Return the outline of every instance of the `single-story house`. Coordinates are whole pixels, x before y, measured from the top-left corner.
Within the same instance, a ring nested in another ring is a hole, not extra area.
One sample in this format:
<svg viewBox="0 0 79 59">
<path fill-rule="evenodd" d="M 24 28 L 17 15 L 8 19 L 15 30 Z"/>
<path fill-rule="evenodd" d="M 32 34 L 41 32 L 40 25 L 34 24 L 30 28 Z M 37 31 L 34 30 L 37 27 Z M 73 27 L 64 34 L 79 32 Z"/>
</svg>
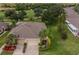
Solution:
<svg viewBox="0 0 79 59">
<path fill-rule="evenodd" d="M 14 28 L 11 30 L 11 33 L 17 36 L 18 36 L 18 37 L 20 41 L 21 44 L 24 40 L 24 42 L 28 40 L 26 39 L 32 40 L 30 39 L 35 40 L 39 40 L 40 39 L 39 36 L 39 32 L 45 29 L 46 29 L 46 25 L 45 24 L 41 22 L 42 23 L 38 22 L 20 22 L 22 23 L 18 23 L 20 24 L 18 25 Z"/>
<path fill-rule="evenodd" d="M 8 24 L 3 22 L 0 22 L 0 33 L 4 32 L 8 27 Z"/>
</svg>

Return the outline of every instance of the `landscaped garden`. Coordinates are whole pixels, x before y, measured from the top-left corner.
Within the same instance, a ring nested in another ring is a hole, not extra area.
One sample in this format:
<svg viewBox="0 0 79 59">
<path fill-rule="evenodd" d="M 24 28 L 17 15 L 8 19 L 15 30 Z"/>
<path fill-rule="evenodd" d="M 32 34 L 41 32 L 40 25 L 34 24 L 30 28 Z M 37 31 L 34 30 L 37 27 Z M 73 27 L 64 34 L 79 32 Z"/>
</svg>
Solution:
<svg viewBox="0 0 79 59">
<path fill-rule="evenodd" d="M 62 40 L 60 36 L 60 34 L 61 33 L 57 32 L 57 26 L 53 27 L 52 28 L 52 34 L 51 34 L 53 38 L 51 38 L 51 47 L 49 49 L 45 50 L 40 50 L 40 55 L 68 55 L 72 54 L 70 55 L 79 54 L 79 46 L 78 48 L 79 44 L 79 39 L 76 39 L 68 29 L 66 29 L 67 31 L 67 36 L 68 36 L 66 40 Z"/>
<path fill-rule="evenodd" d="M 17 41 L 16 37 L 12 34 L 8 34 L 10 35 L 6 38 L 5 44 L 7 45 L 5 45 L 1 54 L 13 54 L 14 50 L 16 49 Z"/>
</svg>

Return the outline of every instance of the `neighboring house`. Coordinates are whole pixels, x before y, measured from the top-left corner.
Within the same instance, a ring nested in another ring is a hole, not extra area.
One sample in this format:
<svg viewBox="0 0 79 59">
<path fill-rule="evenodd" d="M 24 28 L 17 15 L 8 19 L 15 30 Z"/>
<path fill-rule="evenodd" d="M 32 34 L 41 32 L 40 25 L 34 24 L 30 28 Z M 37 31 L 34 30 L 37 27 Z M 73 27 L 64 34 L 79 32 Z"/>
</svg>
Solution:
<svg viewBox="0 0 79 59">
<path fill-rule="evenodd" d="M 40 39 L 39 36 L 39 32 L 45 29 L 46 29 L 46 25 L 44 23 L 34 22 L 24 22 L 20 24 L 19 22 L 19 25 L 18 25 L 14 28 L 11 30 L 11 33 L 17 36 L 18 36 L 19 40 L 20 38 L 20 42 L 21 44 L 24 40 L 24 42 L 28 40 L 28 39 L 31 40 L 31 39 L 34 40 L 39 40 Z"/>
<path fill-rule="evenodd" d="M 8 28 L 8 24 L 3 22 L 0 22 L 0 34 L 6 30 Z"/>
<path fill-rule="evenodd" d="M 71 7 L 66 7 L 68 8 L 64 8 L 66 13 L 66 22 L 68 25 L 69 30 L 76 36 L 79 36 L 79 14 Z"/>
</svg>

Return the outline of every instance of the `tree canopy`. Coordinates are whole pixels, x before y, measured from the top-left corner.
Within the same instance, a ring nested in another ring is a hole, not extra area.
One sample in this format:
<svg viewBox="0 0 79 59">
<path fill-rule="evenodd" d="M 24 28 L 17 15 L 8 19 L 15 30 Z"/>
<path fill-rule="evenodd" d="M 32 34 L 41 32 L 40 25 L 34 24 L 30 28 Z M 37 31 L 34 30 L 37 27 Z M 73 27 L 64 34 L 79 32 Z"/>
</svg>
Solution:
<svg viewBox="0 0 79 59">
<path fill-rule="evenodd" d="M 63 12 L 64 14 L 64 12 L 63 8 L 59 5 L 56 5 L 52 6 L 45 11 L 42 16 L 42 21 L 49 25 L 54 24 L 56 24 L 58 21 L 58 16 L 62 14 Z"/>
<path fill-rule="evenodd" d="M 28 5 L 23 3 L 19 4 L 16 4 L 16 10 L 19 10 L 17 11 L 22 10 L 27 10 L 28 9 Z"/>
</svg>

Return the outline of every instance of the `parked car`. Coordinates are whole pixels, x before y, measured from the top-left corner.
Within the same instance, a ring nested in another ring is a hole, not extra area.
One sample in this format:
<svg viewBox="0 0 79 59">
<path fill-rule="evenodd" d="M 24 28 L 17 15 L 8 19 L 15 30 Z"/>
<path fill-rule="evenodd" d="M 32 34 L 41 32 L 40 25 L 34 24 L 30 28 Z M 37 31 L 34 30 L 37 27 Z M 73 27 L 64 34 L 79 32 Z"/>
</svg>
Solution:
<svg viewBox="0 0 79 59">
<path fill-rule="evenodd" d="M 67 20 L 65 21 L 68 27 L 68 29 L 72 32 L 74 36 L 79 36 L 79 32 L 78 28 L 77 28 Z"/>
</svg>

